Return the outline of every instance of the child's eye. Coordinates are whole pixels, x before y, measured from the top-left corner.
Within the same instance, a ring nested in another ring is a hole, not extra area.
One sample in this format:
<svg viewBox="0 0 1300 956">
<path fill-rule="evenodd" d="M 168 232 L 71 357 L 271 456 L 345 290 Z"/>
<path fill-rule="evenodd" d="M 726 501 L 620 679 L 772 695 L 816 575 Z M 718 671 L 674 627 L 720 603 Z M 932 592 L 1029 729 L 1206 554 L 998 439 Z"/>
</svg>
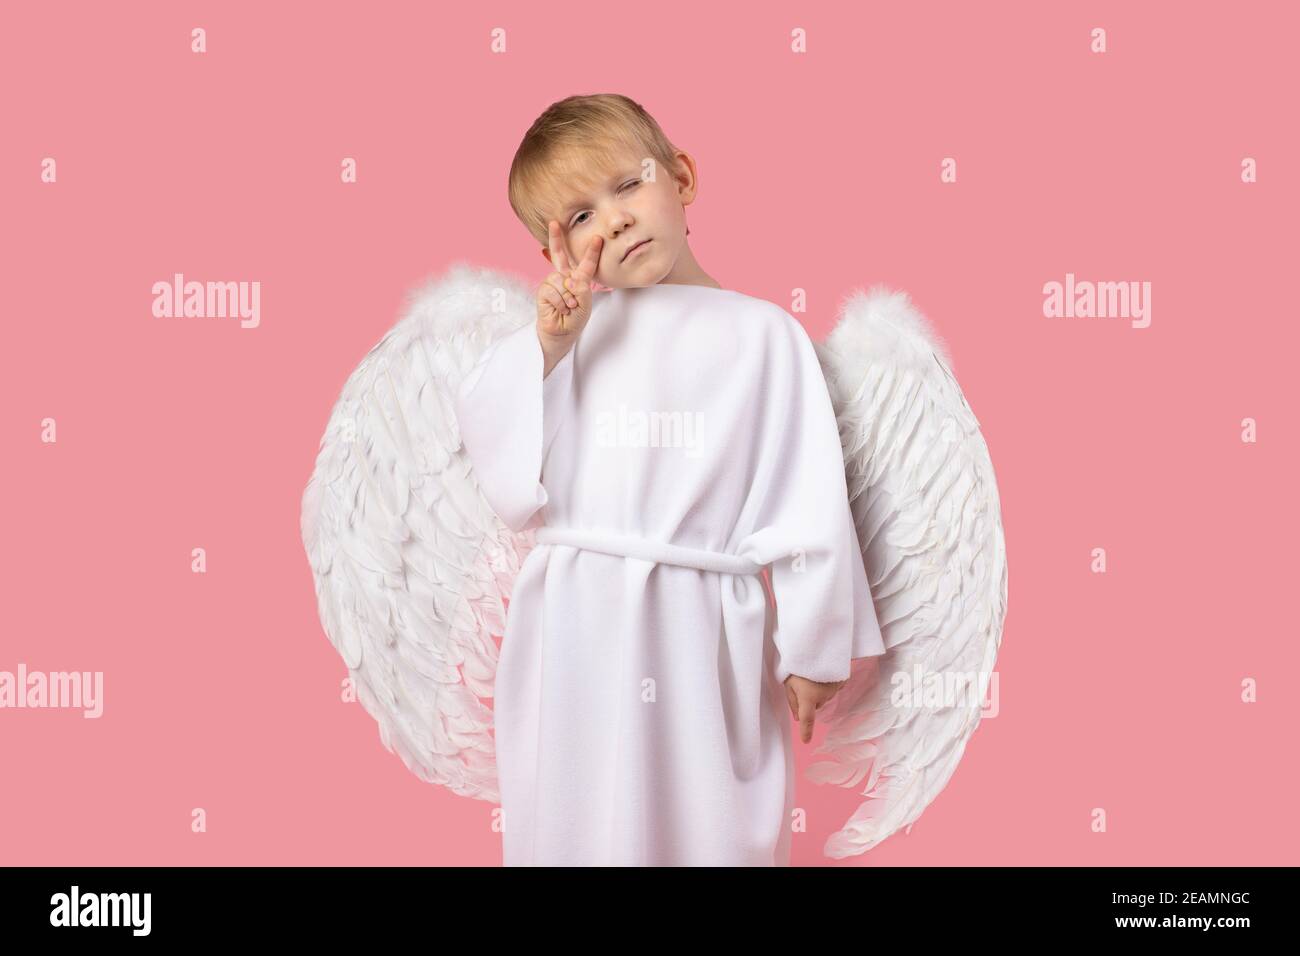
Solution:
<svg viewBox="0 0 1300 956">
<path fill-rule="evenodd" d="M 620 186 L 620 191 L 629 187 L 637 185 L 643 181 L 639 178 L 635 178 L 627 181 Z M 589 214 L 585 212 L 574 218 L 570 224 L 570 229 L 582 224 L 583 221 L 581 217 Z"/>
</svg>

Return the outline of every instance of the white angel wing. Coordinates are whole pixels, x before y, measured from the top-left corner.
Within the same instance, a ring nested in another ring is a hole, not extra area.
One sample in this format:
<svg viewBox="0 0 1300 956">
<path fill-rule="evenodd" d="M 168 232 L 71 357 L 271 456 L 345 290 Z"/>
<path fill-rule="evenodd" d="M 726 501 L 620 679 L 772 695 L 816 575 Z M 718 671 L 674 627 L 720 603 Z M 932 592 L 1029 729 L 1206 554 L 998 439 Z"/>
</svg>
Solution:
<svg viewBox="0 0 1300 956">
<path fill-rule="evenodd" d="M 887 654 L 853 662 L 853 675 L 826 707 L 827 736 L 815 752 L 830 756 L 809 766 L 806 776 L 817 782 L 855 788 L 866 775 L 865 801 L 823 848 L 827 857 L 838 858 L 864 853 L 904 826 L 909 828 L 946 785 L 978 723 L 1000 642 L 1007 603 L 1007 566 L 999 500 L 991 460 L 977 421 L 953 375 L 945 349 L 904 294 L 876 286 L 868 294 L 858 290 L 844 301 L 835 329 L 817 350 L 839 420 L 850 501 Z"/>
<path fill-rule="evenodd" d="M 445 275 L 408 295 L 404 316 L 365 357 L 346 382 L 330 416 L 302 502 L 301 528 L 326 636 L 343 657 L 362 705 L 378 721 L 381 740 L 420 778 L 467 797 L 499 802 L 492 713 L 485 703 L 493 691 L 499 649 L 493 638 L 504 633 L 505 606 L 521 563 L 533 543 L 533 531 L 511 533 L 480 494 L 458 432 L 453 403 L 458 385 L 492 341 L 535 319 L 535 299 L 520 279 L 458 262 Z"/>
</svg>

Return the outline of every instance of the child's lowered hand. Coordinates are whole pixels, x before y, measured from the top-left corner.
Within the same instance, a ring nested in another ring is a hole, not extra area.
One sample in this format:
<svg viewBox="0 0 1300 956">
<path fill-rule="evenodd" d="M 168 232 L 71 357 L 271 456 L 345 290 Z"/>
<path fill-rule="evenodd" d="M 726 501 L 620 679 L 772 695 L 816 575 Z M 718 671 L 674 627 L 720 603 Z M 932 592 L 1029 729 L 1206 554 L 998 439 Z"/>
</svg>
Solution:
<svg viewBox="0 0 1300 956">
<path fill-rule="evenodd" d="M 800 736 L 803 743 L 809 743 L 812 737 L 815 715 L 815 711 L 832 698 L 847 681 L 825 683 L 817 682 L 792 674 L 787 677 L 785 684 L 788 701 L 792 714 L 799 725 Z"/>
<path fill-rule="evenodd" d="M 550 263 L 556 268 L 540 285 L 537 292 L 538 333 L 546 358 L 545 374 L 566 355 L 590 317 L 592 305 L 592 285 L 604 239 L 598 234 L 592 237 L 581 262 L 574 268 L 566 254 L 559 223 L 553 219 L 549 224 Z"/>
</svg>

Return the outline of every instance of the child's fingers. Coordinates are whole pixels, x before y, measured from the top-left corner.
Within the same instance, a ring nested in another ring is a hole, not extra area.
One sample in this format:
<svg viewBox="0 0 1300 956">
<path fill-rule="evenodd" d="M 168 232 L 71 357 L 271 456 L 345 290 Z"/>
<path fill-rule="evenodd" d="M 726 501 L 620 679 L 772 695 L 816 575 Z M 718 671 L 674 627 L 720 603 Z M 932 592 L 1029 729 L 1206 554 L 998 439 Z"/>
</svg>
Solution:
<svg viewBox="0 0 1300 956">
<path fill-rule="evenodd" d="M 544 284 L 539 291 L 539 297 L 543 304 L 551 310 L 551 315 L 546 318 L 544 306 L 539 305 L 539 324 L 544 332 L 553 335 L 564 335 L 564 319 L 569 313 L 560 293 L 548 284 Z"/>
<path fill-rule="evenodd" d="M 569 262 L 560 225 L 557 220 L 551 220 L 548 224 L 548 242 L 551 253 L 551 262 L 554 268 L 566 275 L 572 270 Z"/>
<path fill-rule="evenodd" d="M 591 288 L 588 283 L 570 276 L 564 283 L 565 288 L 575 299 L 578 309 L 585 311 L 591 306 Z"/>
<path fill-rule="evenodd" d="M 559 314 L 565 314 L 568 310 L 567 304 L 565 303 L 563 294 L 553 286 L 548 283 L 542 286 L 540 292 L 543 299 L 549 305 Z"/>
<path fill-rule="evenodd" d="M 603 247 L 603 237 L 599 235 L 594 235 L 587 248 L 585 256 L 575 271 L 578 280 L 589 284 L 597 271 L 600 253 Z"/>
<path fill-rule="evenodd" d="M 798 721 L 798 698 L 792 686 L 786 682 L 785 687 L 787 695 L 787 701 L 791 711 L 792 719 Z"/>
<path fill-rule="evenodd" d="M 568 309 L 573 309 L 577 307 L 579 303 L 576 297 L 569 289 L 564 275 L 557 271 L 553 273 L 546 278 L 545 283 L 556 290 L 558 294 L 562 297 Z"/>
<path fill-rule="evenodd" d="M 815 706 L 810 698 L 805 697 L 799 700 L 799 712 L 798 716 L 801 738 L 804 743 L 808 743 L 811 739 L 815 717 Z"/>
</svg>

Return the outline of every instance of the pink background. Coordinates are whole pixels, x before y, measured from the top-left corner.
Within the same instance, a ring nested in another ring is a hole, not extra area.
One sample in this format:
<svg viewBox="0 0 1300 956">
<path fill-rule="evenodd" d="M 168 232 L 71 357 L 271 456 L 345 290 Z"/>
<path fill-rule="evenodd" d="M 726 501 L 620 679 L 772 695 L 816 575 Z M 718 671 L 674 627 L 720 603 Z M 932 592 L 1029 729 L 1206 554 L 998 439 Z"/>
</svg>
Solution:
<svg viewBox="0 0 1300 956">
<path fill-rule="evenodd" d="M 550 102 L 574 93 L 623 92 L 642 103 L 700 164 L 702 197 L 689 211 L 693 247 L 704 268 L 727 286 L 788 306 L 794 288 L 808 290 L 809 311 L 801 316 L 815 339 L 830 329 L 839 297 L 876 281 L 907 290 L 953 351 L 956 372 L 991 448 L 999 483 L 1010 563 L 1010 609 L 998 668 L 1001 713 L 980 726 L 952 782 L 907 836 L 899 834 L 864 857 L 834 863 L 820 856 L 823 839 L 854 810 L 855 792 L 816 786 L 801 778 L 810 748 L 801 746 L 799 804 L 809 811 L 809 833 L 795 835 L 794 863 L 811 864 L 1294 864 L 1296 424 L 1294 6 L 1229 4 L 355 4 L 133 3 L 6 7 L 0 49 L 7 103 L 0 156 L 8 336 L 2 415 L 7 626 L 0 631 L 0 669 L 104 671 L 106 711 L 0 710 L 0 864 L 498 864 L 501 838 L 491 831 L 491 807 L 421 782 L 384 748 L 360 704 L 341 704 L 342 659 L 326 641 L 299 532 L 301 496 L 327 416 L 348 372 L 394 322 L 406 291 L 460 257 L 541 280 L 544 262 L 505 201 L 506 172 L 521 135 Z M 191 280 L 261 281 L 262 320 L 255 330 L 233 321 L 151 316 L 152 284 L 182 271 Z M 1152 326 L 1135 329 L 1127 319 L 1049 319 L 1042 312 L 1044 282 L 1065 280 L 1152 282 Z M 207 549 L 208 574 L 190 572 L 191 548 Z M 340 182 L 340 161 L 357 158 L 359 183 Z M 190 29 L 205 27 L 207 54 L 190 53 Z M 1092 28 L 1107 29 L 1109 53 L 1089 50 Z M 790 30 L 808 31 L 808 53 L 790 52 Z M 57 160 L 58 184 L 40 182 L 40 162 Z M 1241 182 L 1241 160 L 1258 161 L 1259 182 Z M 1241 442 L 1242 419 L 1258 421 L 1258 443 Z M 958 182 L 940 182 L 940 162 L 957 160 Z M 1259 702 L 1241 702 L 1241 681 L 1258 681 Z M 508 52 L 489 51 L 493 28 L 505 28 Z M 191 810 L 207 811 L 207 833 L 191 833 Z M 40 442 L 41 420 L 55 419 L 56 444 Z M 1090 571 L 1093 548 L 1105 548 L 1105 575 Z M 1109 829 L 1093 833 L 1093 808 L 1104 808 Z"/>
</svg>

